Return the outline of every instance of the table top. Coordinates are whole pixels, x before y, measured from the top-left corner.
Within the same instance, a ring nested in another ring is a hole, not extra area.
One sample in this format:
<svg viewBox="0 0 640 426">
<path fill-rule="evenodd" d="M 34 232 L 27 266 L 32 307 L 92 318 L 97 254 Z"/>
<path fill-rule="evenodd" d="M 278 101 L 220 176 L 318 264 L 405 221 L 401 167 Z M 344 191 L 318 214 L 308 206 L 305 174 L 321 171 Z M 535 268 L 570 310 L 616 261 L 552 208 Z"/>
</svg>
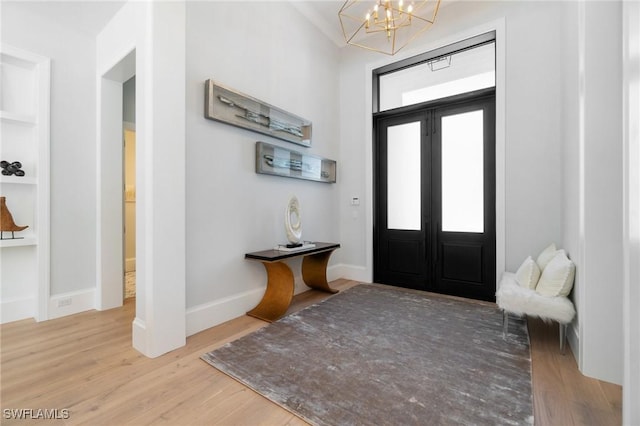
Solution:
<svg viewBox="0 0 640 426">
<path fill-rule="evenodd" d="M 247 253 L 245 254 L 245 258 L 248 259 L 259 260 L 265 262 L 276 262 L 285 259 L 333 250 L 340 248 L 340 243 L 314 242 L 315 247 L 311 248 L 303 249 L 292 251 L 281 251 L 273 249 Z"/>
</svg>

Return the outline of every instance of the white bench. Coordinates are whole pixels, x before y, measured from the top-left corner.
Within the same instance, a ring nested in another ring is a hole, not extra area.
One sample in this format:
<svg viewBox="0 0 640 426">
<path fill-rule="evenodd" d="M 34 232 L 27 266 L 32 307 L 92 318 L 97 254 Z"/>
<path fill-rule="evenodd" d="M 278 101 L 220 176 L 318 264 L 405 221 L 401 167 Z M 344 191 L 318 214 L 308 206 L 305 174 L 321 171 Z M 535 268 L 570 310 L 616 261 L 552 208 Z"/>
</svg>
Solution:
<svg viewBox="0 0 640 426">
<path fill-rule="evenodd" d="M 573 319 L 576 312 L 573 304 L 566 296 L 545 296 L 540 294 L 533 289 L 523 287 L 517 282 L 515 273 L 505 272 L 502 277 L 496 296 L 497 305 L 503 310 L 503 334 L 505 339 L 508 331 L 508 314 L 513 314 L 519 316 L 531 316 L 538 317 L 546 321 L 555 321 L 559 323 L 560 345 L 560 352 L 564 354 L 567 326 Z"/>
</svg>

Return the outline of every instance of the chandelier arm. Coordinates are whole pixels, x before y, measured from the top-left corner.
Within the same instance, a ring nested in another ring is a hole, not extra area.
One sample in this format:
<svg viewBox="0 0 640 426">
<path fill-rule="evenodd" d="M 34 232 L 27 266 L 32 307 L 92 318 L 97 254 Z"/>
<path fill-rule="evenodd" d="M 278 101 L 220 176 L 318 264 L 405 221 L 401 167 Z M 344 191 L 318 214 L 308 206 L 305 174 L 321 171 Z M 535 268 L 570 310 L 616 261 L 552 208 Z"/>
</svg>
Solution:
<svg viewBox="0 0 640 426">
<path fill-rule="evenodd" d="M 357 30 L 353 32 L 353 34 L 345 41 L 350 44 L 351 44 L 351 40 L 356 36 L 365 25 L 364 21 L 358 28 Z M 345 38 L 346 36 L 346 31 L 345 33 Z M 344 30 L 343 31 L 344 33 Z"/>
<path fill-rule="evenodd" d="M 395 49 L 396 43 L 396 32 L 394 29 L 393 33 L 392 42 L 392 50 L 390 51 L 394 52 L 397 50 Z"/>
</svg>

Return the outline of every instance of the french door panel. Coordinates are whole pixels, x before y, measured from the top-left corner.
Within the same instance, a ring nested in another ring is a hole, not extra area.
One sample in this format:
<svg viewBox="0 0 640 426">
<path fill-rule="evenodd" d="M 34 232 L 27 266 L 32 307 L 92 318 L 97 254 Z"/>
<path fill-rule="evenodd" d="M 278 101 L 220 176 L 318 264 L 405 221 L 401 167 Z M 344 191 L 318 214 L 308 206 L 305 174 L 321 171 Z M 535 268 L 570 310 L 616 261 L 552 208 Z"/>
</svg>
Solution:
<svg viewBox="0 0 640 426">
<path fill-rule="evenodd" d="M 378 120 L 376 128 L 378 141 L 376 153 L 378 169 L 376 187 L 376 228 L 374 234 L 374 275 L 378 282 L 425 290 L 428 277 L 431 271 L 427 262 L 427 230 L 424 225 L 428 220 L 427 212 L 429 212 L 428 197 L 423 196 L 430 186 L 430 175 L 424 171 L 422 166 L 430 156 L 430 147 L 425 144 L 426 137 L 427 121 L 424 113 L 415 113 Z"/>
<path fill-rule="evenodd" d="M 427 107 L 409 113 L 377 117 L 375 121 L 374 236 L 374 278 L 376 282 L 485 300 L 494 300 L 495 286 L 495 127 L 494 96 L 486 96 L 464 101 Z"/>
<path fill-rule="evenodd" d="M 433 188 L 434 208 L 432 214 L 436 224 L 435 233 L 433 291 L 490 301 L 495 300 L 495 109 L 494 97 L 461 104 L 439 108 L 434 111 L 435 125 L 432 141 L 434 151 L 433 172 Z"/>
</svg>

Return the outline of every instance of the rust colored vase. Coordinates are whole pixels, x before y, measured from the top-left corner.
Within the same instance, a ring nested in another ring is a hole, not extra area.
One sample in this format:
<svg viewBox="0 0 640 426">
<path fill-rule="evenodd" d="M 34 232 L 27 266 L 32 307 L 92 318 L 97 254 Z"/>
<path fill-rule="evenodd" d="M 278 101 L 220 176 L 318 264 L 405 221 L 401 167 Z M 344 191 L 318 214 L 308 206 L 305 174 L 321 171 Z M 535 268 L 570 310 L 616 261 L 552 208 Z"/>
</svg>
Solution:
<svg viewBox="0 0 640 426">
<path fill-rule="evenodd" d="M 14 221 L 13 217 L 6 204 L 6 197 L 2 196 L 0 198 L 0 239 L 4 239 L 4 232 L 11 232 L 11 239 L 15 239 L 14 232 L 21 231 L 29 227 L 27 226 L 18 226 Z"/>
</svg>

